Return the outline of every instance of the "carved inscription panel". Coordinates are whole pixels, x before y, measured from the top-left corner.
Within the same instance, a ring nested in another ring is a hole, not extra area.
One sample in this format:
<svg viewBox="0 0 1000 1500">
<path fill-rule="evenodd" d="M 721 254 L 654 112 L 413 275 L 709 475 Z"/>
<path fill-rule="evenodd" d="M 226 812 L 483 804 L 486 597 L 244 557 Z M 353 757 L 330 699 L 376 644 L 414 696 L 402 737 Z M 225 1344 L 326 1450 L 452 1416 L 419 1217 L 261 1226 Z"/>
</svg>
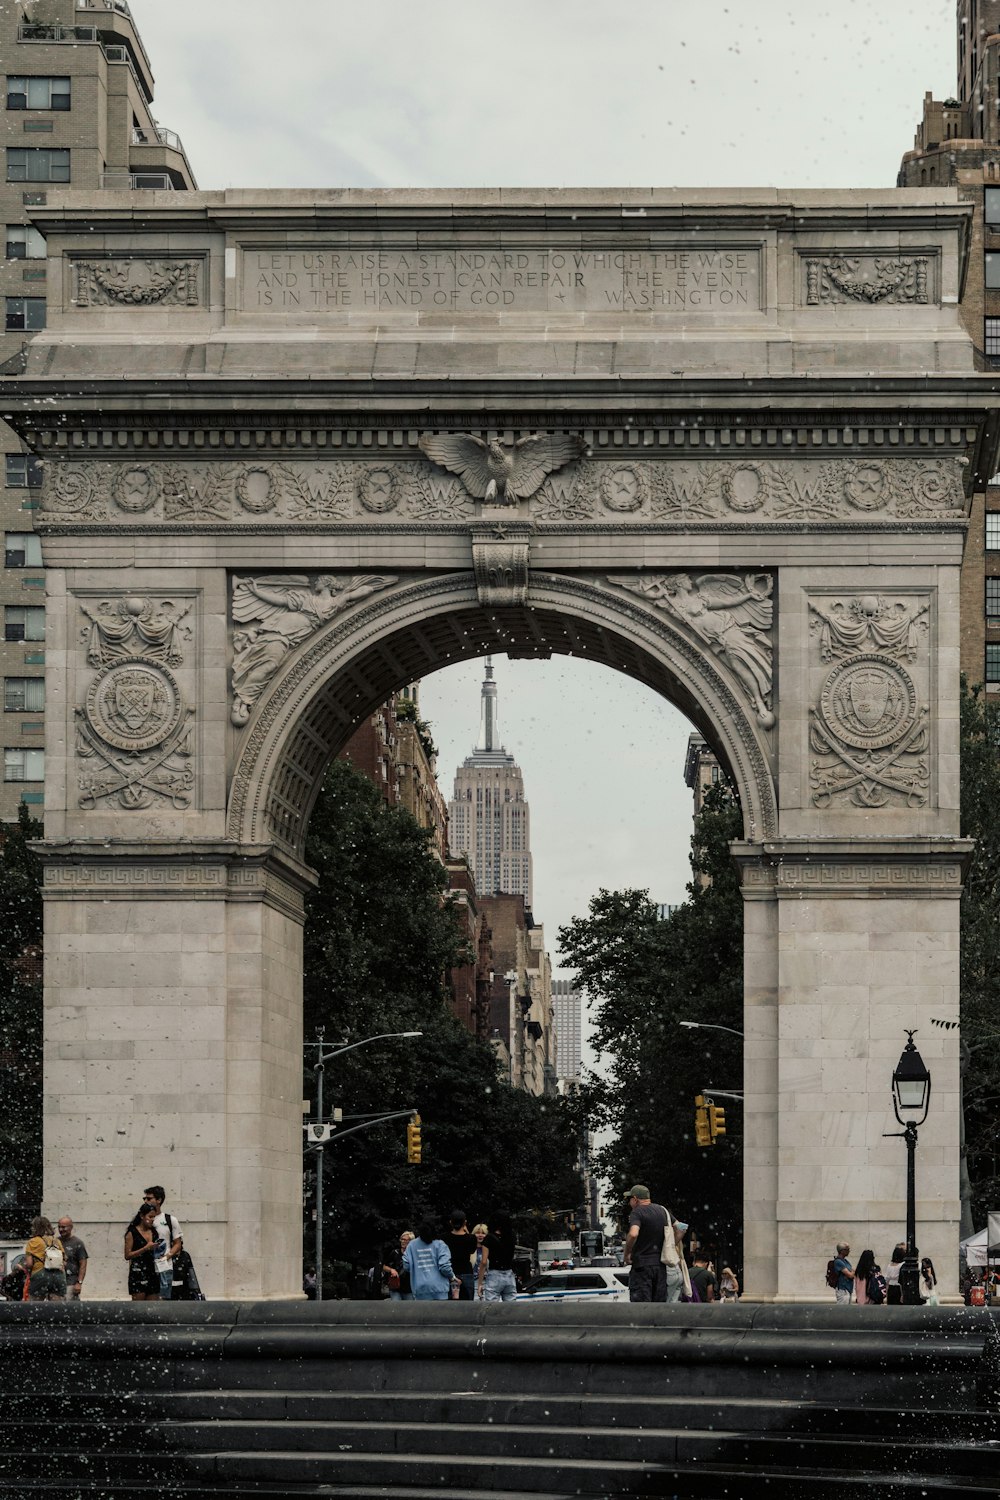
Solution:
<svg viewBox="0 0 1000 1500">
<path fill-rule="evenodd" d="M 761 310 L 761 269 L 759 248 L 698 246 L 640 250 L 471 247 L 417 250 L 350 248 L 281 251 L 247 250 L 243 256 L 242 308 L 247 311 L 286 316 L 297 311 L 312 315 L 403 310 L 476 315 L 485 312 L 593 313 L 694 315 Z"/>
</svg>

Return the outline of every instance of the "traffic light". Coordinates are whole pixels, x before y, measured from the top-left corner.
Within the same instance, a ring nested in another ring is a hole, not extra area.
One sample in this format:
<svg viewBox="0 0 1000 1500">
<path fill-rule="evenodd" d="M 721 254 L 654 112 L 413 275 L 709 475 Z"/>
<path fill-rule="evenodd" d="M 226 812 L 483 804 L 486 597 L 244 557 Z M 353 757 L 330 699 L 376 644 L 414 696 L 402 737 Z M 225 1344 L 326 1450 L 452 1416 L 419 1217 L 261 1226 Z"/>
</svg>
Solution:
<svg viewBox="0 0 1000 1500">
<path fill-rule="evenodd" d="M 713 1143 L 717 1137 L 726 1135 L 725 1113 L 723 1107 L 711 1104 L 708 1109 L 708 1125 Z"/>
<path fill-rule="evenodd" d="M 696 1144 L 700 1147 L 706 1147 L 713 1144 L 712 1137 L 709 1126 L 709 1113 L 703 1094 L 695 1097 L 695 1132 Z"/>
<path fill-rule="evenodd" d="M 421 1121 L 419 1115 L 414 1115 L 411 1121 L 406 1128 L 407 1152 L 407 1161 L 412 1164 L 419 1164 L 422 1159 Z"/>
</svg>

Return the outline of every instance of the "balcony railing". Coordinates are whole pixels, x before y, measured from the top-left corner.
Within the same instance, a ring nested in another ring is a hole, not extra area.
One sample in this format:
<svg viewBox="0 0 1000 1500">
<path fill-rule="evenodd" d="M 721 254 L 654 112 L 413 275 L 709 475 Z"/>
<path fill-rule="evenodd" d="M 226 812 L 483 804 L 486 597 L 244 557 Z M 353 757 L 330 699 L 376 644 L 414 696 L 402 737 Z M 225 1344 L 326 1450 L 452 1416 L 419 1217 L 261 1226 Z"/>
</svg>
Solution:
<svg viewBox="0 0 1000 1500">
<path fill-rule="evenodd" d="M 45 23 L 23 23 L 18 26 L 18 42 L 40 42 L 47 43 L 56 42 L 73 43 L 98 41 L 98 33 L 96 27 L 80 26 L 67 26 Z"/>
<path fill-rule="evenodd" d="M 140 172 L 104 172 L 101 177 L 101 188 L 113 191 L 174 191 L 174 184 L 168 173 Z"/>
<path fill-rule="evenodd" d="M 177 133 L 156 125 L 155 129 L 151 129 L 135 127 L 132 132 L 132 145 L 154 145 L 159 144 L 175 150 L 186 155 L 181 138 Z"/>
</svg>

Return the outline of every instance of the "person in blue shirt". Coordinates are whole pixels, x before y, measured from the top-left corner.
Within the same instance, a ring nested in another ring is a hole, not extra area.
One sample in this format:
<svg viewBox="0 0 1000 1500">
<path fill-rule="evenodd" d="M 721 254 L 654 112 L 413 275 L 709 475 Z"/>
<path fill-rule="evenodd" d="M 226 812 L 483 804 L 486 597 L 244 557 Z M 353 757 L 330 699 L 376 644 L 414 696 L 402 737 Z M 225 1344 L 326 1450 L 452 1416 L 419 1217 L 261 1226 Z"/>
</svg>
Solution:
<svg viewBox="0 0 1000 1500">
<path fill-rule="evenodd" d="M 834 1262 L 834 1268 L 838 1275 L 837 1285 L 835 1289 L 835 1299 L 838 1304 L 851 1303 L 855 1273 L 847 1257 L 851 1247 L 846 1243 L 841 1243 L 836 1246 L 837 1253 Z"/>
<path fill-rule="evenodd" d="M 437 1237 L 434 1223 L 427 1221 L 420 1225 L 416 1238 L 410 1241 L 403 1254 L 403 1265 L 409 1272 L 411 1289 L 414 1300 L 448 1300 L 453 1284 L 458 1285 L 447 1246 Z"/>
</svg>

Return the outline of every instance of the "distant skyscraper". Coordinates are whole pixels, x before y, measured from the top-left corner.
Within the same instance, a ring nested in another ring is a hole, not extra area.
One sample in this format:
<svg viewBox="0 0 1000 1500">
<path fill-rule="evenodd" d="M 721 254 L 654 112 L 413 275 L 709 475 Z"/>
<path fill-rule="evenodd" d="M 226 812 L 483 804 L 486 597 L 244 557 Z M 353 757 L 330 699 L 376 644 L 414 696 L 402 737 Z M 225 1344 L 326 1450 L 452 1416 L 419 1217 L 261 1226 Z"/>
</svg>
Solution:
<svg viewBox="0 0 1000 1500">
<path fill-rule="evenodd" d="M 497 687 L 493 677 L 492 659 L 488 656 L 481 696 L 481 723 L 477 747 L 456 772 L 453 799 L 449 805 L 449 841 L 452 853 L 465 855 L 475 875 L 477 892 L 484 897 L 499 893 L 522 895 L 529 910 L 532 905 L 532 862 L 530 850 L 529 807 L 524 799 L 522 772 L 500 741 L 497 713 Z"/>
<path fill-rule="evenodd" d="M 582 1061 L 583 994 L 568 980 L 553 980 L 552 985 L 553 1016 L 556 1035 L 556 1065 L 560 1084 L 580 1080 Z"/>
</svg>

